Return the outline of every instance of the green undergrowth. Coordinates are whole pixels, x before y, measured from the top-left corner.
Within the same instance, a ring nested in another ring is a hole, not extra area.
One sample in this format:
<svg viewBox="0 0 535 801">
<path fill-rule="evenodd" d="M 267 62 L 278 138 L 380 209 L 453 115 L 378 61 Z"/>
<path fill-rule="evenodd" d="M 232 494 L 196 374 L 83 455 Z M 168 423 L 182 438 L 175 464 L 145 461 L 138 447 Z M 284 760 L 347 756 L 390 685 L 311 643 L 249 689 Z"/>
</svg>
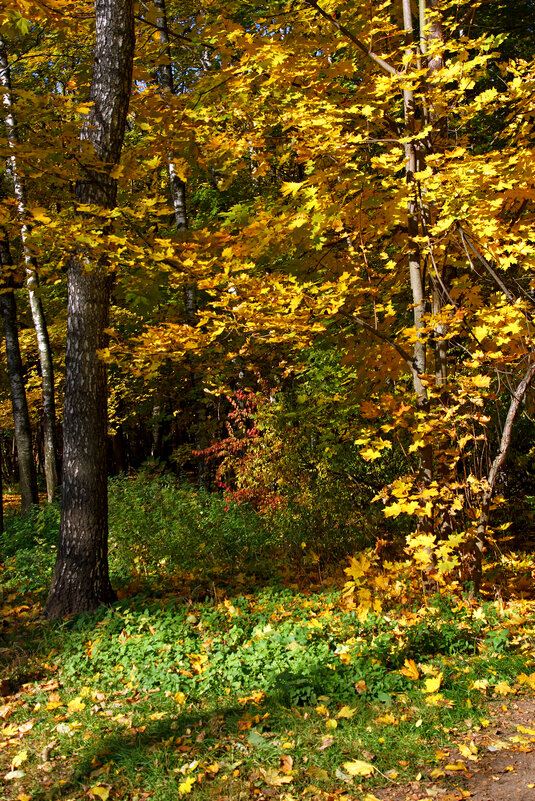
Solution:
<svg viewBox="0 0 535 801">
<path fill-rule="evenodd" d="M 316 553 L 324 539 L 323 532 L 314 530 L 307 512 L 287 509 L 269 518 L 264 517 L 246 504 L 240 504 L 217 493 L 198 491 L 171 475 L 154 476 L 143 472 L 135 477 L 119 476 L 109 481 L 110 570 L 115 587 L 128 584 L 134 573 L 152 587 L 157 576 L 161 583 L 168 583 L 173 574 L 202 570 L 205 575 L 236 574 L 242 571 L 267 578 L 272 574 L 273 559 L 289 561 L 297 567 L 317 559 Z M 5 531 L 0 537 L 0 559 L 4 564 L 3 584 L 37 592 L 48 586 L 54 562 L 60 522 L 60 506 L 55 503 L 37 508 L 24 515 L 10 513 L 5 522 Z M 338 543 L 338 549 L 352 554 L 359 539 L 358 531 L 347 534 L 347 541 Z"/>
<path fill-rule="evenodd" d="M 0 799 L 81 798 L 93 787 L 92 797 L 169 800 L 182 797 L 239 799 L 257 794 L 286 799 L 344 793 L 353 798 L 375 786 L 431 777 L 447 761 L 452 738 L 465 730 L 477 731 L 488 724 L 486 704 L 494 699 L 507 701 L 533 680 L 534 613 L 530 604 L 474 604 L 438 596 L 415 608 L 370 615 L 361 621 L 336 589 L 290 588 L 279 581 L 270 586 L 228 585 L 227 590 L 194 602 L 185 576 L 180 593 L 125 597 L 111 607 L 51 625 L 42 620 L 37 598 L 12 592 L 4 598 L 5 631 L 2 650 L 4 682 L 9 684 L 0 743 L 3 775 L 14 775 L 0 792 Z M 370 775 L 352 774 L 356 766 Z"/>
<path fill-rule="evenodd" d="M 492 703 L 505 707 L 521 693 L 535 690 L 535 605 L 520 597 L 533 568 L 531 559 L 503 560 L 487 570 L 495 594 L 502 578 L 515 589 L 517 600 L 479 603 L 445 593 L 426 597 L 415 573 L 399 576 L 403 589 L 397 607 L 383 588 L 383 612 L 363 615 L 343 589 L 342 566 L 326 575 L 309 544 L 277 528 L 267 534 L 265 524 L 252 510 L 188 489 L 168 480 L 143 478 L 114 480 L 110 487 L 111 570 L 121 598 L 111 607 L 50 625 L 41 612 L 55 555 L 60 510 L 54 505 L 10 519 L 0 543 L 2 626 L 0 633 L 0 801 L 41 801 L 86 798 L 169 801 L 187 796 L 242 801 L 248 797 L 326 801 L 334 796 L 358 800 L 379 785 L 393 786 L 408 781 L 430 782 L 441 776 L 452 785 L 464 758 L 457 746 L 460 737 L 470 744 L 487 727 Z"/>
</svg>

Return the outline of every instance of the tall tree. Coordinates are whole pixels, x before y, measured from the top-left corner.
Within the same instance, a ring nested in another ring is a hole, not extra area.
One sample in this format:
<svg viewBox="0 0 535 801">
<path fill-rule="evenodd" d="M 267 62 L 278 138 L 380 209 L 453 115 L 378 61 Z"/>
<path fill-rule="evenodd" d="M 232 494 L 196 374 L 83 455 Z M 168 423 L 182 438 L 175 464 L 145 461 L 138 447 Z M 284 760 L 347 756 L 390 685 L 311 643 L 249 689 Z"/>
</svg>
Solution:
<svg viewBox="0 0 535 801">
<path fill-rule="evenodd" d="M 6 357 L 9 380 L 19 472 L 22 511 L 26 511 L 34 504 L 38 503 L 38 497 L 35 465 L 33 457 L 31 429 L 24 382 L 22 361 L 19 345 L 15 296 L 11 284 L 11 277 L 8 272 L 12 267 L 12 260 L 7 235 L 0 231 L 0 274 L 3 285 L 0 296 L 0 311 L 3 323 L 6 346 Z"/>
<path fill-rule="evenodd" d="M 110 281 L 104 254 L 93 260 L 89 251 L 78 248 L 70 261 L 68 271 L 68 315 L 64 420 L 64 461 L 61 529 L 56 564 L 46 608 L 47 617 L 53 618 L 89 610 L 115 598 L 108 572 L 107 476 L 107 369 L 97 353 L 105 344 L 110 292 Z M 94 68 L 88 100 L 92 104 L 81 131 L 82 153 L 87 162 L 83 177 L 76 184 L 76 201 L 87 210 L 88 205 L 102 209 L 100 225 L 106 227 L 106 210 L 112 209 L 116 204 L 117 184 L 112 171 L 120 160 L 131 88 L 134 45 L 133 0 L 96 0 L 95 13 L 96 23 Z"/>
<path fill-rule="evenodd" d="M 30 230 L 27 218 L 26 189 L 24 179 L 20 172 L 17 159 L 18 136 L 16 121 L 14 114 L 11 81 L 7 49 L 3 38 L 0 34 L 0 86 L 3 92 L 4 122 L 10 154 L 8 159 L 19 217 L 21 238 L 26 276 L 26 286 L 28 290 L 31 311 L 38 347 L 42 381 L 43 411 L 43 423 L 45 472 L 48 500 L 52 503 L 58 483 L 55 394 L 53 365 L 48 331 L 42 301 L 39 292 L 39 283 L 35 260 L 31 252 L 28 241 Z"/>
</svg>

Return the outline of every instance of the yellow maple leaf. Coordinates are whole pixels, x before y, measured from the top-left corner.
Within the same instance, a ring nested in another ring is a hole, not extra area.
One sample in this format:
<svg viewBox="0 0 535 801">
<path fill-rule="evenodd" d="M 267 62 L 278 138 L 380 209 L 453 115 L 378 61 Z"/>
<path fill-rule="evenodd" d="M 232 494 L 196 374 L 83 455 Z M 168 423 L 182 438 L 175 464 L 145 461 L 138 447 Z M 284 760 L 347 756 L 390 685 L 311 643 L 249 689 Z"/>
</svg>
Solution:
<svg viewBox="0 0 535 801">
<path fill-rule="evenodd" d="M 355 760 L 355 761 L 343 763 L 343 766 L 349 775 L 354 776 L 368 776 L 372 775 L 375 771 L 375 767 L 371 764 L 360 760 Z"/>
<path fill-rule="evenodd" d="M 196 776 L 190 775 L 184 781 L 179 784 L 178 790 L 180 795 L 184 795 L 190 793 L 194 784 L 196 780 Z"/>
<path fill-rule="evenodd" d="M 535 672 L 529 675 L 522 673 L 517 676 L 517 681 L 527 684 L 531 689 L 535 690 Z"/>
<path fill-rule="evenodd" d="M 436 693 L 440 687 L 442 682 L 443 677 L 443 673 L 441 671 L 437 676 L 431 677 L 426 679 L 425 684 L 423 691 L 427 693 Z"/>
<path fill-rule="evenodd" d="M 69 702 L 67 706 L 68 710 L 72 712 L 76 712 L 81 711 L 86 707 L 86 704 L 82 701 L 80 697 L 76 697 L 76 698 Z"/>
<path fill-rule="evenodd" d="M 375 719 L 375 723 L 381 723 L 389 725 L 398 725 L 399 721 L 391 712 L 389 712 Z"/>
<path fill-rule="evenodd" d="M 415 680 L 419 679 L 419 673 L 418 669 L 414 660 L 410 659 L 406 659 L 404 663 L 404 667 L 397 672 L 411 679 Z"/>
<path fill-rule="evenodd" d="M 343 706 L 337 714 L 337 718 L 342 718 L 351 719 L 355 714 L 357 710 L 356 708 L 351 708 L 348 706 Z"/>
<path fill-rule="evenodd" d="M 13 770 L 19 767 L 22 763 L 26 761 L 28 757 L 28 753 L 27 750 L 23 750 L 14 756 L 11 763 Z"/>
<path fill-rule="evenodd" d="M 473 761 L 477 761 L 477 748 L 473 741 L 468 745 L 463 744 L 459 745 L 459 751 L 462 756 L 468 759 Z"/>
</svg>

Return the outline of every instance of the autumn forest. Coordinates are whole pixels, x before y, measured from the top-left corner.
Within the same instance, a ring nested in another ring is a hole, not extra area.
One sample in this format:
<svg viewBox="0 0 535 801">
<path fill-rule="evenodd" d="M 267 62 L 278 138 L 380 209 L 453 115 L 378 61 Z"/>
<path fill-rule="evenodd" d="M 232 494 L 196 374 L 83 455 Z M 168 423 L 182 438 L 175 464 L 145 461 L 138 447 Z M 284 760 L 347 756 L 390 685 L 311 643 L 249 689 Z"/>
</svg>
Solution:
<svg viewBox="0 0 535 801">
<path fill-rule="evenodd" d="M 374 798 L 365 782 L 444 781 L 450 789 L 463 756 L 477 763 L 480 744 L 473 731 L 448 764 L 422 769 L 414 736 L 434 745 L 446 717 L 465 719 L 469 707 L 535 690 L 533 650 L 535 507 L 535 237 L 535 7 L 532 0 L 227 0 L 4 0 L 0 14 L 0 304 L 1 318 L 0 445 L 3 515 L 0 554 L 5 636 L 0 633 L 8 774 L 8 799 L 52 798 L 64 784 L 73 797 L 173 798 L 190 793 L 216 798 Z M 143 724 L 122 713 L 138 754 L 174 741 L 171 705 L 185 721 L 166 782 L 136 785 L 134 762 L 114 784 L 95 753 L 54 784 L 46 770 L 33 785 L 24 766 L 38 745 L 11 752 L 10 716 L 25 726 L 28 688 L 32 681 L 65 744 L 66 767 L 90 741 L 88 721 L 78 731 L 71 718 L 117 701 L 118 664 L 122 664 L 121 692 L 148 703 Z M 222 720 L 201 705 L 222 695 L 236 701 L 245 718 Z M 338 726 L 377 737 L 348 754 L 336 739 Z M 381 751 L 382 728 L 396 726 L 401 741 L 395 767 Z M 297 763 L 316 737 L 305 707 L 323 728 L 316 762 Z M 145 638 L 160 641 L 161 669 L 149 678 Z M 449 658 L 461 653 L 468 684 L 462 697 Z M 290 732 L 275 755 L 267 717 Z M 277 666 L 275 684 L 258 667 L 267 660 Z M 153 712 L 147 698 L 158 690 L 167 701 Z M 38 676 L 20 665 L 28 658 L 40 666 Z M 241 654 L 233 663 L 226 636 Z M 331 767 L 322 761 L 341 748 Z"/>
</svg>

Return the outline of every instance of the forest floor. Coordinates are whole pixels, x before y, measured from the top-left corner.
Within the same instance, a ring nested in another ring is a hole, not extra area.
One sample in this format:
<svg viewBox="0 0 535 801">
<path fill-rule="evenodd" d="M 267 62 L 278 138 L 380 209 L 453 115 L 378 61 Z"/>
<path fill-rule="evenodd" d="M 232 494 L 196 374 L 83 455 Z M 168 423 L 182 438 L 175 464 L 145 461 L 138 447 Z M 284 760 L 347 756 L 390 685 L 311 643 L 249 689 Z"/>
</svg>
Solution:
<svg viewBox="0 0 535 801">
<path fill-rule="evenodd" d="M 460 599 L 437 598 L 418 608 L 392 610 L 360 622 L 337 587 L 281 581 L 274 586 L 256 586 L 243 574 L 220 586 L 189 575 L 152 597 L 136 583 L 124 589 L 117 605 L 52 626 L 41 618 L 42 592 L 4 591 L 0 645 L 0 772 L 4 782 L 1 801 L 81 800 L 170 801 L 189 795 L 191 799 L 303 801 L 512 801 L 535 800 L 535 660 L 535 602 L 524 598 L 475 605 Z"/>
<path fill-rule="evenodd" d="M 447 584 L 430 595 L 420 574 L 405 563 L 387 566 L 361 552 L 344 572 L 344 564 L 326 571 L 299 549 L 300 561 L 291 562 L 287 553 L 256 550 L 256 520 L 237 516 L 226 540 L 216 538 L 229 517 L 218 513 L 215 500 L 168 489 L 165 498 L 150 484 L 127 482 L 113 486 L 111 568 L 120 599 L 109 608 L 50 624 L 41 613 L 54 561 L 59 509 L 46 505 L 31 518 L 12 516 L 2 544 L 5 555 L 0 571 L 0 801 L 180 801 L 185 797 L 196 801 L 535 801 L 535 564 L 532 554 L 499 554 L 486 567 L 481 599 L 476 600 Z M 177 524 L 168 516 L 177 507 L 176 521 L 199 509 L 199 532 L 210 531 L 210 542 L 199 559 L 199 545 L 186 531 L 175 547 L 182 564 L 192 549 L 187 570 L 156 551 L 133 558 L 130 525 L 133 517 L 141 542 L 168 548 Z M 236 545 L 242 550 L 252 540 L 255 561 L 218 563 L 216 549 L 227 542 Z M 348 591 L 347 576 L 354 577 L 353 592 Z"/>
</svg>

